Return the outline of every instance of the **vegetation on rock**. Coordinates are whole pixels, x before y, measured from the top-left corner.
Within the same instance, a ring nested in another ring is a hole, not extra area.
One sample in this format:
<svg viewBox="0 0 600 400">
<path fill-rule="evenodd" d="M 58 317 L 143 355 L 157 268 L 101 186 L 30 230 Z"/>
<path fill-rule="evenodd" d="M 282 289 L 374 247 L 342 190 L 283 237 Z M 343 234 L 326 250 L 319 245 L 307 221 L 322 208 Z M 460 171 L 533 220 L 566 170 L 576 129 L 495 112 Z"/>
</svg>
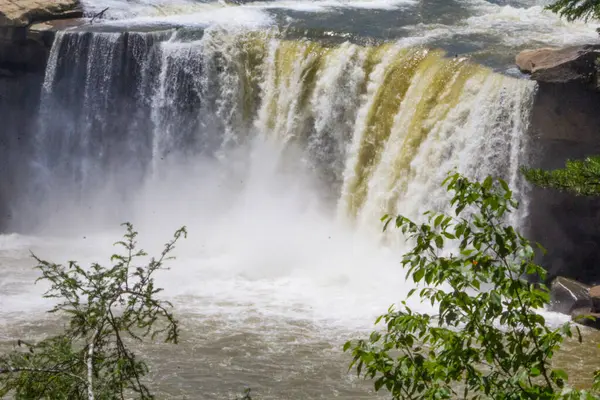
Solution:
<svg viewBox="0 0 600 400">
<path fill-rule="evenodd" d="M 551 188 L 576 194 L 586 196 L 596 196 L 600 195 L 600 156 L 594 156 L 579 160 L 567 160 L 565 168 L 548 171 L 541 169 L 522 168 L 522 172 L 528 181 L 538 186 L 545 188 Z"/>
</svg>

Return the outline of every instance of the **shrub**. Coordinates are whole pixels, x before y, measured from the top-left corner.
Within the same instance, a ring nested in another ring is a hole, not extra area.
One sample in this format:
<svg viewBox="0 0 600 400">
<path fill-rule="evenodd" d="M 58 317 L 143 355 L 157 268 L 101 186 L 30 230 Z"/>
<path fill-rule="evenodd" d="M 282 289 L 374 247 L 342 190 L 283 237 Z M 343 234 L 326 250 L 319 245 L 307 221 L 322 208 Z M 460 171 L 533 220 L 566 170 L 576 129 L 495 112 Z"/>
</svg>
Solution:
<svg viewBox="0 0 600 400">
<path fill-rule="evenodd" d="M 398 309 L 392 307 L 376 321 L 385 323 L 382 329 L 372 332 L 369 338 L 346 343 L 343 350 L 352 352 L 352 365 L 359 375 L 374 379 L 375 390 L 385 389 L 396 399 L 520 399 L 595 398 L 593 392 L 573 390 L 567 386 L 568 377 L 566 371 L 552 367 L 552 358 L 565 338 L 575 335 L 581 340 L 578 328 L 568 323 L 556 328 L 547 325 L 543 316 L 535 312 L 549 303 L 549 290 L 542 284 L 531 284 L 522 278 L 527 274 L 536 274 L 543 279 L 547 271 L 534 263 L 534 251 L 527 239 L 506 223 L 506 217 L 518 207 L 507 184 L 489 177 L 482 183 L 472 181 L 458 174 L 452 174 L 443 183 L 452 194 L 453 215 L 428 212 L 428 223 L 418 224 L 402 216 L 383 218 L 384 230 L 393 225 L 400 229 L 414 246 L 401 260 L 408 277 L 421 287 L 410 290 L 409 296 L 417 295 L 435 308 L 435 314 L 421 313 L 411 310 L 404 300 Z"/>
</svg>

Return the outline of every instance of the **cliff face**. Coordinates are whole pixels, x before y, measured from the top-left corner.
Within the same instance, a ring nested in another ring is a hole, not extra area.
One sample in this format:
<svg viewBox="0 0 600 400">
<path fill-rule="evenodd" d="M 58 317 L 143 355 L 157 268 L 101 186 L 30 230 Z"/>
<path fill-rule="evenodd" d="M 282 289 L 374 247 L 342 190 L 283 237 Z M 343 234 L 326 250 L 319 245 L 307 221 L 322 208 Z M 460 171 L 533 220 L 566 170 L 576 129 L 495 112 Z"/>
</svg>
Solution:
<svg viewBox="0 0 600 400">
<path fill-rule="evenodd" d="M 33 72 L 43 72 L 51 45 L 52 37 L 37 29 L 35 24 L 58 20 L 78 18 L 82 17 L 83 13 L 77 0 L 0 0 L 0 76 L 11 76 L 18 74 Z"/>
<path fill-rule="evenodd" d="M 589 284 L 600 283 L 600 198 L 582 197 L 549 189 L 533 188 L 530 199 L 531 203 L 528 224 L 529 236 L 543 245 L 549 251 L 540 261 L 549 272 L 551 278 L 558 275 L 570 277 Z M 533 166 L 548 169 L 563 168 L 567 159 L 579 159 L 587 156 L 600 154 L 600 114 L 597 109 L 600 104 L 600 93 L 591 90 L 583 84 L 552 84 L 540 82 L 533 108 L 530 129 Z"/>
<path fill-rule="evenodd" d="M 563 168 L 567 159 L 578 159 L 600 154 L 600 99 L 598 65 L 600 57 L 600 45 L 596 44 L 555 49 L 547 48 L 523 51 L 516 58 L 516 63 L 520 70 L 529 74 L 539 85 L 531 115 L 530 138 L 534 167 L 549 169 Z M 529 236 L 543 245 L 549 251 L 540 261 L 549 272 L 551 279 L 559 274 L 590 284 L 600 283 L 600 197 L 581 197 L 548 189 L 532 188 L 528 225 Z"/>
<path fill-rule="evenodd" d="M 43 74 L 21 74 L 12 78 L 0 77 L 0 232 L 3 232 L 10 223 L 13 217 L 13 213 L 9 206 L 16 190 L 27 181 L 28 154 L 30 147 L 30 133 L 35 130 L 37 122 L 36 116 L 39 100 L 40 90 L 43 80 Z"/>
<path fill-rule="evenodd" d="M 7 206 L 15 188 L 27 180 L 27 156 L 31 134 L 36 128 L 36 115 L 39 102 L 40 90 L 43 81 L 47 60 L 53 39 L 50 24 L 59 24 L 63 21 L 70 21 L 83 15 L 77 0 L 0 0 L 0 177 L 0 232 L 12 218 L 11 211 Z"/>
</svg>

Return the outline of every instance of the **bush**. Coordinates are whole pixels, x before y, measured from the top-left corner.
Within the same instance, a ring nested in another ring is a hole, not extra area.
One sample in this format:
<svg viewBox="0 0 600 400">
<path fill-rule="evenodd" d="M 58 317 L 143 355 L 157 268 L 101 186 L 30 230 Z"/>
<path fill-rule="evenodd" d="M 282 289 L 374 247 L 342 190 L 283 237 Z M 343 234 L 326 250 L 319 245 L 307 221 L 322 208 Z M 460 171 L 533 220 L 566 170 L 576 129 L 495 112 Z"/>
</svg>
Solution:
<svg viewBox="0 0 600 400">
<path fill-rule="evenodd" d="M 402 216 L 383 218 L 384 231 L 391 223 L 400 229 L 415 246 L 404 256 L 402 262 L 408 277 L 421 286 L 412 290 L 408 296 L 418 295 L 422 301 L 430 303 L 437 312 L 433 315 L 412 311 L 403 300 L 399 309 L 391 307 L 386 314 L 377 319 L 377 323 L 384 322 L 383 330 L 372 332 L 369 338 L 346 343 L 343 350 L 352 352 L 353 360 L 350 368 L 355 367 L 358 374 L 373 379 L 376 390 L 386 389 L 394 399 L 565 399 L 595 399 L 594 392 L 572 390 L 567 385 L 568 373 L 551 365 L 552 358 L 565 338 L 575 335 L 581 340 L 578 328 L 567 323 L 557 328 L 550 327 L 536 311 L 549 303 L 549 292 L 546 286 L 531 284 L 522 278 L 527 274 L 536 274 L 543 279 L 547 271 L 534 263 L 534 251 L 527 239 L 505 222 L 507 215 L 516 209 L 517 205 L 507 184 L 489 177 L 483 183 L 473 182 L 458 174 L 448 176 L 444 184 L 453 195 L 451 202 L 455 216 L 428 212 L 428 223 L 417 224 Z"/>
<path fill-rule="evenodd" d="M 45 261 L 34 256 L 42 275 L 40 280 L 48 281 L 51 285 L 44 297 L 60 299 L 58 304 L 50 312 L 68 316 L 68 325 L 63 333 L 33 345 L 19 340 L 17 350 L 0 358 L 0 398 L 13 392 L 15 399 L 119 399 L 135 397 L 142 399 L 152 399 L 153 395 L 142 379 L 148 372 L 148 366 L 129 348 L 127 338 L 141 342 L 147 338 L 162 338 L 166 342 L 177 343 L 179 336 L 178 322 L 172 312 L 170 302 L 157 299 L 157 295 L 162 289 L 156 287 L 153 276 L 156 271 L 162 269 L 177 241 L 187 234 L 185 227 L 176 231 L 172 240 L 167 243 L 159 256 L 142 265 L 135 265 L 139 258 L 147 256 L 146 252 L 137 249 L 136 233 L 131 224 L 126 224 L 124 239 L 116 244 L 124 249 L 124 254 L 116 254 L 111 257 L 112 267 L 105 267 L 93 263 L 89 269 L 84 269 L 75 262 L 70 262 L 66 266 Z"/>
</svg>

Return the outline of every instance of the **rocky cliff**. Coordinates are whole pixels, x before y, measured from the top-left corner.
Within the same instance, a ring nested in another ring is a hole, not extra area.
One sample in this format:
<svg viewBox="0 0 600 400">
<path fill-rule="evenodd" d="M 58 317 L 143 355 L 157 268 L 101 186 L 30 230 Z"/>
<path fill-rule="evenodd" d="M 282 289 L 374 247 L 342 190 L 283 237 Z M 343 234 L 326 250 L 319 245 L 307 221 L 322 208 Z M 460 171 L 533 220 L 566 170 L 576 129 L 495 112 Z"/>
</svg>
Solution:
<svg viewBox="0 0 600 400">
<path fill-rule="evenodd" d="M 528 72 L 539 85 L 532 111 L 530 131 L 533 166 L 547 169 L 562 168 L 567 159 L 576 159 L 600 153 L 600 115 L 597 110 L 600 105 L 600 95 L 598 83 L 597 60 L 600 56 L 600 45 L 589 45 L 558 49 L 541 49 L 524 51 L 517 56 L 516 63 L 523 72 Z M 531 238 L 543 244 L 549 251 L 540 261 L 549 272 L 551 277 L 561 275 L 587 283 L 600 283 L 600 198 L 580 197 L 547 189 L 533 188 L 530 198 L 531 202 L 528 227 Z"/>
<path fill-rule="evenodd" d="M 7 205 L 10 198 L 19 182 L 27 179 L 25 165 L 30 134 L 35 128 L 36 115 L 41 87 L 48 56 L 53 39 L 48 24 L 59 24 L 82 17 L 82 11 L 77 0 L 0 0 L 0 178 L 0 231 L 12 217 L 11 212 Z"/>
<path fill-rule="evenodd" d="M 83 17 L 83 13 L 78 0 L 0 0 L 0 76 L 10 76 L 23 73 L 44 71 L 47 58 L 52 41 L 52 37 L 35 28 L 36 24 L 53 21 Z"/>
</svg>

